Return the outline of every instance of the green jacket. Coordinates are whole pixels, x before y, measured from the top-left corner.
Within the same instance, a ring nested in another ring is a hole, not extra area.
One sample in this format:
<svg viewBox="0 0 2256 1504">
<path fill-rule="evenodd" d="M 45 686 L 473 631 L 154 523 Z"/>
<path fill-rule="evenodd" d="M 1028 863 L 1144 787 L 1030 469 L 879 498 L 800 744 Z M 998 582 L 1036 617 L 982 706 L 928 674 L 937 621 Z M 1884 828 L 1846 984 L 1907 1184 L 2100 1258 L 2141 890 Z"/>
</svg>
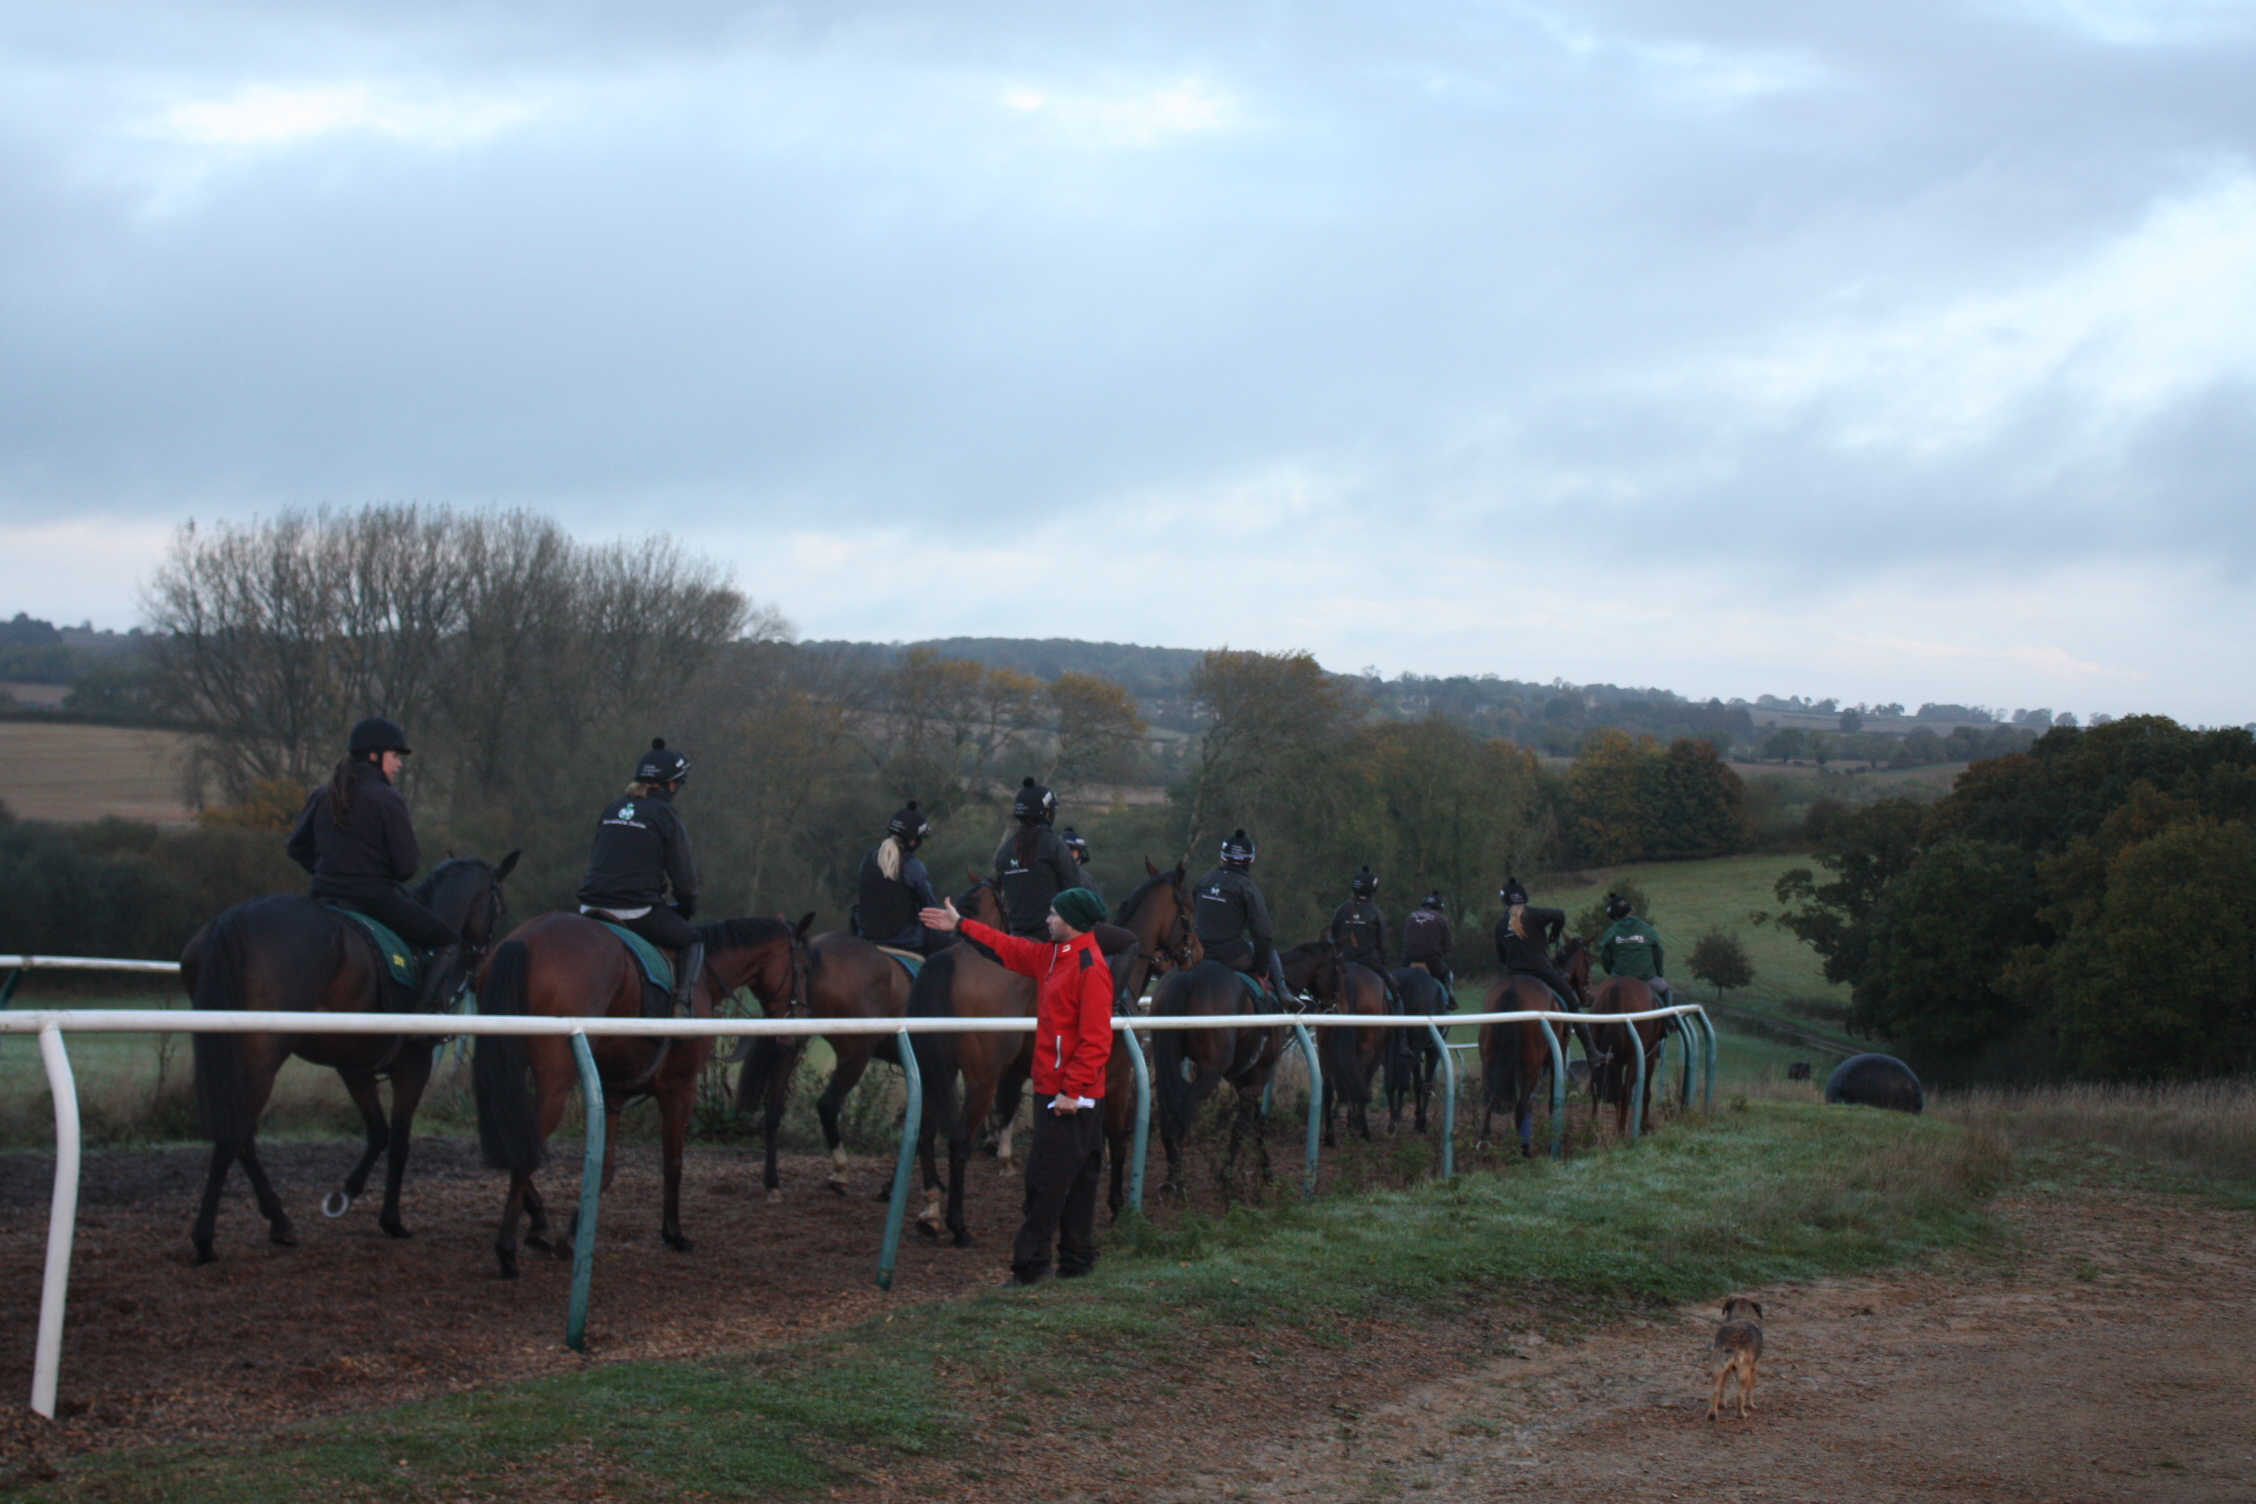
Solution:
<svg viewBox="0 0 2256 1504">
<path fill-rule="evenodd" d="M 1651 980 L 1665 971 L 1662 944 L 1652 925 L 1633 914 L 1610 926 L 1600 938 L 1598 950 L 1601 962 L 1609 975 Z"/>
</svg>

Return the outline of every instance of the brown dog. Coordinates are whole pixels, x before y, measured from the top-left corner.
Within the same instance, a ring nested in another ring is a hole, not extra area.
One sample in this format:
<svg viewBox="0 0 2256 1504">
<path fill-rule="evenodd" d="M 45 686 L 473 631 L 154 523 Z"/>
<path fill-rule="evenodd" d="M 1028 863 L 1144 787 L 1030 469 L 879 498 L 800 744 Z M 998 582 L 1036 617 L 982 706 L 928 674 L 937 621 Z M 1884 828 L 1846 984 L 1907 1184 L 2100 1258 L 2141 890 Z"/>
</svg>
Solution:
<svg viewBox="0 0 2256 1504">
<path fill-rule="evenodd" d="M 1728 1377 L 1738 1375 L 1738 1413 L 1741 1418 L 1752 1408 L 1751 1396 L 1757 1378 L 1757 1367 L 1765 1341 L 1759 1320 L 1763 1313 L 1759 1303 L 1749 1297 L 1727 1297 L 1721 1309 L 1724 1320 L 1713 1342 L 1715 1372 L 1708 1419 L 1713 1421 L 1719 1416 Z"/>
</svg>

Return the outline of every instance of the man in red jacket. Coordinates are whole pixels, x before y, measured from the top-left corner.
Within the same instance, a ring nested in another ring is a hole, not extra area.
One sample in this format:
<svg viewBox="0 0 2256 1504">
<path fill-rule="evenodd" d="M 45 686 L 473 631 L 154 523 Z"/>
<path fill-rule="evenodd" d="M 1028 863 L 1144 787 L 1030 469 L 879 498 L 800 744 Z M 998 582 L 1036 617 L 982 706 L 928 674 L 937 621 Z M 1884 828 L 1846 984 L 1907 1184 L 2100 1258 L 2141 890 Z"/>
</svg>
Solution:
<svg viewBox="0 0 2256 1504">
<path fill-rule="evenodd" d="M 1087 888 L 1071 888 L 1056 895 L 1046 919 L 1050 943 L 1014 936 L 959 915 L 952 904 L 921 911 L 921 923 L 930 930 L 959 932 L 962 940 L 1039 983 L 1032 1082 L 1036 1092 L 1034 1132 L 1026 1161 L 1025 1218 L 1012 1249 L 1012 1284 L 1032 1285 L 1050 1273 L 1054 1242 L 1057 1271 L 1062 1278 L 1089 1273 L 1097 1259 L 1094 1217 L 1102 1166 L 1103 1136 L 1102 1097 L 1114 1042 L 1111 1024 L 1114 980 L 1091 930 L 1106 916 L 1102 900 Z"/>
</svg>

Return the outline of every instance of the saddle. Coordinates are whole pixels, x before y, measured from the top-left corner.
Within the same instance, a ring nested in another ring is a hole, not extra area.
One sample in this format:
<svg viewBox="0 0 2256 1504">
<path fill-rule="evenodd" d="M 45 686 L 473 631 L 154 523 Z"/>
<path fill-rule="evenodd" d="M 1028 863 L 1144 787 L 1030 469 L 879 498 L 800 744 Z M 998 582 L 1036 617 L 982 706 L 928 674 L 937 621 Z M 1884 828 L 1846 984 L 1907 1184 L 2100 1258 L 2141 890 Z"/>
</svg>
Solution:
<svg viewBox="0 0 2256 1504">
<path fill-rule="evenodd" d="M 647 1018 L 665 1018 L 673 1015 L 674 968 L 672 961 L 654 944 L 622 925 L 590 915 L 593 919 L 620 939 L 638 963 L 644 979 L 643 1016 Z"/>
<path fill-rule="evenodd" d="M 378 973 L 378 996 L 385 1012 L 405 1012 L 413 999 L 422 953 L 411 947 L 391 928 L 361 911 L 338 904 L 323 904 L 324 908 L 352 922 L 364 942 L 372 947 Z"/>
<path fill-rule="evenodd" d="M 876 949 L 903 966 L 912 981 L 918 978 L 926 958 L 917 952 L 877 944 Z"/>
</svg>

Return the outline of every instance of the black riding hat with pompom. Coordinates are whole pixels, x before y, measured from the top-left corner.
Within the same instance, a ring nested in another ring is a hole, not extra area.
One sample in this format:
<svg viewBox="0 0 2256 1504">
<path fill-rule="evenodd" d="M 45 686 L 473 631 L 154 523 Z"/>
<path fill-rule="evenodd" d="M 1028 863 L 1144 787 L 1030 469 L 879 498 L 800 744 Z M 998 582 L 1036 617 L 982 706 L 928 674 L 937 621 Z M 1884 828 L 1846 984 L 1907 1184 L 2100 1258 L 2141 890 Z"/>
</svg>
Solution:
<svg viewBox="0 0 2256 1504">
<path fill-rule="evenodd" d="M 632 780 L 644 784 L 660 784 L 678 781 L 685 778 L 690 765 L 685 755 L 678 750 L 669 748 L 663 738 L 653 738 L 650 749 L 643 753 L 637 764 Z"/>
<path fill-rule="evenodd" d="M 1508 876 L 1505 884 L 1500 891 L 1500 899 L 1507 908 L 1528 903 L 1529 897 L 1527 890 L 1516 876 Z"/>
<path fill-rule="evenodd" d="M 929 834 L 929 824 L 919 809 L 916 801 L 912 799 L 891 817 L 887 826 L 888 834 L 913 845 L 919 842 Z"/>
<path fill-rule="evenodd" d="M 1238 828 L 1221 842 L 1220 855 L 1223 865 L 1235 867 L 1246 867 L 1255 859 L 1256 849 L 1253 840 L 1242 828 Z"/>
<path fill-rule="evenodd" d="M 1013 816 L 1022 823 L 1047 825 L 1054 819 L 1059 804 L 1053 792 L 1028 776 L 1023 782 L 1013 802 Z"/>
<path fill-rule="evenodd" d="M 1609 893 L 1606 898 L 1604 912 L 1609 919 L 1617 921 L 1627 918 L 1632 912 L 1633 906 L 1627 898 L 1615 893 Z"/>
<path fill-rule="evenodd" d="M 1367 898 L 1375 896 L 1379 886 L 1379 880 L 1366 863 L 1351 879 L 1350 888 L 1354 895 Z"/>
</svg>

